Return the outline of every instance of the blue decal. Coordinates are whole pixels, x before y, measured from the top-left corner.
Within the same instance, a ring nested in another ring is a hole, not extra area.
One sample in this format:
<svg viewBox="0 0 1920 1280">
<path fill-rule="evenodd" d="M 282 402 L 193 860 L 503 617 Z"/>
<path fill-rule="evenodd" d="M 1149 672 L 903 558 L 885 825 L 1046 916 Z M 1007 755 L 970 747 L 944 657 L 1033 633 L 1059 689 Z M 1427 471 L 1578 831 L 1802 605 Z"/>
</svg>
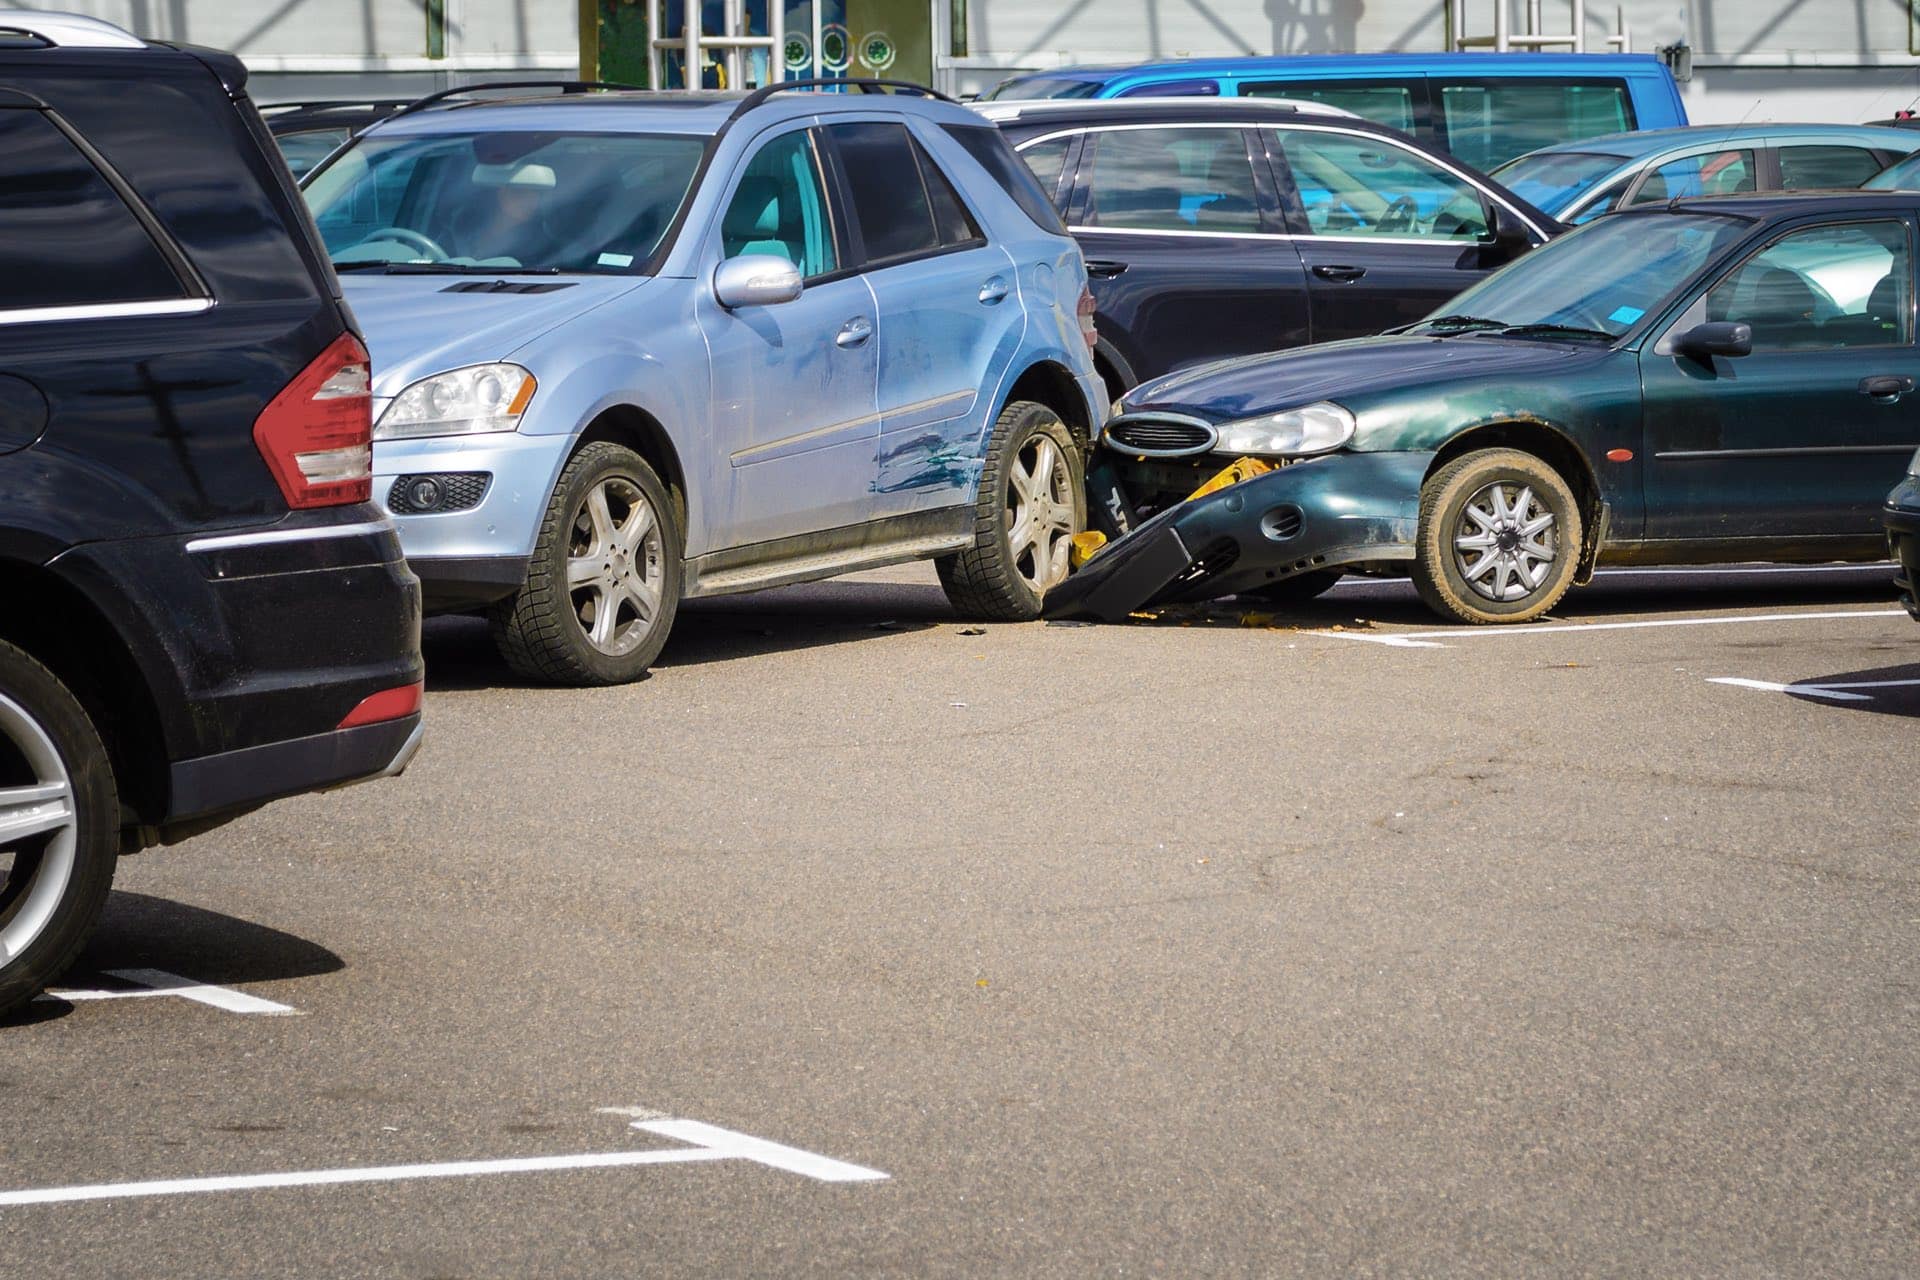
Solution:
<svg viewBox="0 0 1920 1280">
<path fill-rule="evenodd" d="M 1611 321 L 1623 324 L 1632 324 L 1642 317 L 1645 313 L 1644 309 L 1623 305 L 1614 310 L 1607 318 Z"/>
</svg>

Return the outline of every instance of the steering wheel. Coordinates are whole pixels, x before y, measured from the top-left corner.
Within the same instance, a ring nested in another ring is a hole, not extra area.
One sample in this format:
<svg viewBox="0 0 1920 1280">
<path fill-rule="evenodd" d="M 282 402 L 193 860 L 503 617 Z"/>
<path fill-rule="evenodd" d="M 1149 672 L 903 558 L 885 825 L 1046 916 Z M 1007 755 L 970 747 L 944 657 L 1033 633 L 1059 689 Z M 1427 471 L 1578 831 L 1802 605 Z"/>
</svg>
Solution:
<svg viewBox="0 0 1920 1280">
<path fill-rule="evenodd" d="M 1417 200 L 1409 195 L 1402 195 L 1394 199 L 1375 222 L 1375 232 L 1404 231 L 1416 230 L 1419 212 Z"/>
<path fill-rule="evenodd" d="M 367 244 L 382 240 L 395 241 L 415 248 L 428 255 L 431 260 L 437 262 L 445 262 L 452 256 L 433 239 L 420 232 L 405 227 L 388 227 L 375 232 L 364 238 L 360 243 Z"/>
</svg>

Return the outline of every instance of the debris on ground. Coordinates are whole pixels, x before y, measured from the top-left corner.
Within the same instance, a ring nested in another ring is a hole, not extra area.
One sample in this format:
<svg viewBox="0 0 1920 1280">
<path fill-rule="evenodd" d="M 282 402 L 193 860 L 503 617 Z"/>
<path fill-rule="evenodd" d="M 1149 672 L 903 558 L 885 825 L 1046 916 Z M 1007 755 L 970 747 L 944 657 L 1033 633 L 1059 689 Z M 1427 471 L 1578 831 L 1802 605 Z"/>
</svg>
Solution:
<svg viewBox="0 0 1920 1280">
<path fill-rule="evenodd" d="M 959 629 L 958 634 L 962 636 L 982 636 L 986 634 L 986 628 L 974 626 L 964 627 Z"/>
</svg>

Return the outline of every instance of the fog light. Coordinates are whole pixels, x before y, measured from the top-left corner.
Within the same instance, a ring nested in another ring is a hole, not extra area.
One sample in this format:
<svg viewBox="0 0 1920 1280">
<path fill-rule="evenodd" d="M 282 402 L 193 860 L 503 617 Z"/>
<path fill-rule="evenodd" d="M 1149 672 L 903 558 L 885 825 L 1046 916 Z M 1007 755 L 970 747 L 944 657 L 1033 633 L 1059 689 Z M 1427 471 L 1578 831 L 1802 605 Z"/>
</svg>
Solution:
<svg viewBox="0 0 1920 1280">
<path fill-rule="evenodd" d="M 438 508 L 444 496 L 442 487 L 439 481 L 432 477 L 421 477 L 414 480 L 407 490 L 407 498 L 410 505 L 419 510 L 428 511 Z"/>
<path fill-rule="evenodd" d="M 396 477 L 387 493 L 387 507 L 397 515 L 439 514 L 470 510 L 481 504 L 490 486 L 490 473 L 455 472 L 435 474 L 409 474 Z"/>
</svg>

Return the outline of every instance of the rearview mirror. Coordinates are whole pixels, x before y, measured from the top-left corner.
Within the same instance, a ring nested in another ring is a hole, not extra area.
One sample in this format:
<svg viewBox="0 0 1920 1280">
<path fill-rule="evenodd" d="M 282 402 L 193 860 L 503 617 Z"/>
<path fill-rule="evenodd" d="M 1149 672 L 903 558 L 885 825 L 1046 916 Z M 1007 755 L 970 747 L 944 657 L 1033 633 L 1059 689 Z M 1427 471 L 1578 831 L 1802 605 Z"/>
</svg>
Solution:
<svg viewBox="0 0 1920 1280">
<path fill-rule="evenodd" d="M 797 268 L 783 258 L 770 254 L 747 254 L 723 261 L 715 270 L 713 284 L 715 298 L 721 306 L 730 310 L 752 306 L 764 306 L 790 302 L 800 297 L 803 290 L 802 278 Z"/>
<path fill-rule="evenodd" d="M 1500 265 L 1522 256 L 1533 247 L 1532 235 L 1526 225 L 1504 205 L 1490 204 L 1490 229 L 1484 244 L 1483 259 L 1488 266 Z"/>
<path fill-rule="evenodd" d="M 1713 356 L 1740 357 L 1752 354 L 1752 333 L 1750 324 L 1724 321 L 1701 323 L 1674 336 L 1668 344 L 1671 353 L 1707 360 Z"/>
</svg>

